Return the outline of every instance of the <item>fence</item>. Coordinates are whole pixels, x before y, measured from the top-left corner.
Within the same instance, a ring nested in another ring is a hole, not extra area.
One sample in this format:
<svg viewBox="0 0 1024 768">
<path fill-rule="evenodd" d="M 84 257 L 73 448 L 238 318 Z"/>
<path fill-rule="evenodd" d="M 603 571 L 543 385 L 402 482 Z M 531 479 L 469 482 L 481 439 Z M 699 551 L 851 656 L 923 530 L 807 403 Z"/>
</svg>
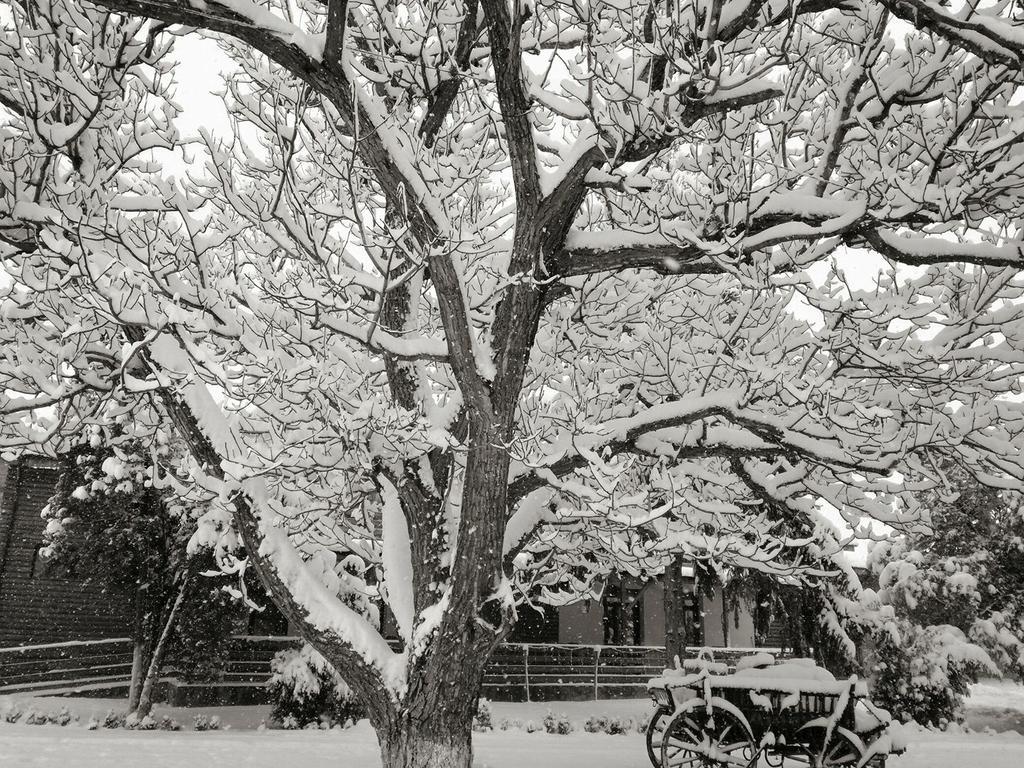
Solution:
<svg viewBox="0 0 1024 768">
<path fill-rule="evenodd" d="M 666 665 L 664 647 L 604 646 L 508 643 L 499 647 L 486 668 L 483 683 L 483 695 L 494 700 L 517 701 L 581 700 L 646 696 L 646 681 L 660 674 Z M 124 687 L 130 679 L 132 648 L 127 638 L 109 640 L 83 641 L 0 649 L 0 693 L 64 693 Z M 177 705 L 228 703 L 250 703 L 266 699 L 265 684 L 270 674 L 270 662 L 277 651 L 295 644 L 296 638 L 237 636 L 221 680 L 214 683 L 182 683 L 169 672 L 163 686 L 168 701 Z M 717 659 L 729 662 L 756 649 L 714 649 Z"/>
<path fill-rule="evenodd" d="M 7 648 L 0 648 L 0 693 L 46 693 L 79 690 L 101 689 L 125 683 L 130 679 L 132 659 L 132 643 L 127 637 L 101 640 L 67 642 Z"/>
</svg>

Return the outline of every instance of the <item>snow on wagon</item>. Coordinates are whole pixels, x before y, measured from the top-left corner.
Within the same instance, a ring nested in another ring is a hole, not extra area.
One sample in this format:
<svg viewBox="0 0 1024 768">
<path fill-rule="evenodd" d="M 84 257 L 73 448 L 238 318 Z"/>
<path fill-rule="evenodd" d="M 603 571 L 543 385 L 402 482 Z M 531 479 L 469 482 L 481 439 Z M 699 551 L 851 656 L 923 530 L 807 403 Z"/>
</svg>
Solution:
<svg viewBox="0 0 1024 768">
<path fill-rule="evenodd" d="M 809 659 L 791 659 L 778 663 L 767 653 L 741 659 L 734 670 L 705 660 L 688 661 L 682 670 L 667 670 L 663 676 L 649 681 L 648 689 L 657 707 L 647 731 L 648 754 L 655 768 L 699 768 L 703 766 L 753 768 L 761 762 L 772 768 L 805 765 L 815 768 L 883 768 L 888 755 L 906 749 L 902 731 L 885 710 L 873 706 L 867 697 L 866 684 L 855 677 L 841 681 Z"/>
</svg>

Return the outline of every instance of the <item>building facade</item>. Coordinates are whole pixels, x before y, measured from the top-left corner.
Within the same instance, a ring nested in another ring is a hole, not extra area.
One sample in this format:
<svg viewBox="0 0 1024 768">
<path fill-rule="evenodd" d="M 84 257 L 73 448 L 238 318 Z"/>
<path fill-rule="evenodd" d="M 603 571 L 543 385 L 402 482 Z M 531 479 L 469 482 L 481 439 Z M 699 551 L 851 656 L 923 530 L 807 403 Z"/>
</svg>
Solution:
<svg viewBox="0 0 1024 768">
<path fill-rule="evenodd" d="M 50 567 L 39 551 L 43 541 L 44 522 L 40 516 L 53 491 L 59 472 L 59 463 L 46 459 L 26 458 L 12 464 L 0 462 L 0 647 L 40 644 L 127 636 L 131 612 L 129 602 L 83 582 L 72 574 Z"/>
<path fill-rule="evenodd" d="M 664 584 L 660 578 L 643 581 L 636 579 L 611 577 L 599 599 L 582 600 L 565 606 L 532 608 L 528 606 L 520 607 L 520 621 L 510 638 L 511 642 L 535 642 L 571 645 L 660 646 L 665 644 Z M 722 597 L 717 594 L 710 598 L 699 598 L 693 594 L 693 580 L 688 579 L 689 592 L 685 596 L 689 618 L 688 623 L 694 630 L 693 645 L 723 648 L 752 648 L 756 645 L 753 616 L 743 604 L 723 618 Z"/>
<path fill-rule="evenodd" d="M 130 596 L 111 595 L 59 569 L 49 567 L 39 551 L 43 541 L 44 523 L 40 514 L 53 491 L 59 472 L 59 463 L 47 459 L 25 458 L 11 465 L 0 462 L 0 647 L 110 638 L 128 636 L 132 611 Z M 519 623 L 510 638 L 510 642 L 598 646 L 662 646 L 665 641 L 664 587 L 660 579 L 644 580 L 610 577 L 599 599 L 584 600 L 564 606 L 521 607 Z M 688 600 L 691 626 L 696 628 L 695 646 L 751 648 L 755 645 L 753 619 L 743 606 L 724 621 L 721 597 L 695 598 L 691 579 Z M 264 611 L 251 614 L 248 630 L 249 635 L 282 635 L 288 632 L 287 623 L 269 603 Z"/>
</svg>

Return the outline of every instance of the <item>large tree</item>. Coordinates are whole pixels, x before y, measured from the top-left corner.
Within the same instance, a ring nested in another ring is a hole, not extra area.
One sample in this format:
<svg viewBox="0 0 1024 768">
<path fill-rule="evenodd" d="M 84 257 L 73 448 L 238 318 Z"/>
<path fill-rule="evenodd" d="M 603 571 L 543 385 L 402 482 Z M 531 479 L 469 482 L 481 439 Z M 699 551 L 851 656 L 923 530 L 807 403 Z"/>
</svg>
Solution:
<svg viewBox="0 0 1024 768">
<path fill-rule="evenodd" d="M 1021 182 L 1020 27 L 1010 5 L 955 9 L 925 0 L 664 3 L 465 0 L 430 2 L 99 0 L 98 9 L 66 0 L 5 0 L 0 74 L 0 243 L 9 280 L 0 301 L 0 408 L 5 448 L 58 450 L 64 437 L 98 425 L 111 442 L 110 402 L 133 404 L 137 437 L 167 420 L 189 448 L 192 490 L 214 496 L 241 536 L 248 558 L 281 609 L 365 702 L 388 768 L 470 765 L 470 726 L 487 657 L 512 627 L 523 588 L 554 567 L 566 588 L 589 588 L 588 559 L 556 556 L 576 530 L 613 552 L 640 522 L 673 537 L 686 510 L 735 514 L 779 505 L 812 521 L 829 502 L 855 527 L 872 518 L 906 529 L 916 521 L 912 492 L 934 481 L 938 458 L 954 456 L 986 484 L 1016 486 L 1024 475 L 1018 390 L 1021 371 Z M 198 30 L 213 32 L 231 61 L 224 96 L 231 127 L 182 145 L 175 131 L 169 38 Z M 345 602 L 379 594 L 395 617 L 405 646 L 392 651 L 373 622 Z M 702 496 L 707 481 L 751 491 L 723 506 Z M 749 539 L 763 542 L 771 514 Z"/>
</svg>

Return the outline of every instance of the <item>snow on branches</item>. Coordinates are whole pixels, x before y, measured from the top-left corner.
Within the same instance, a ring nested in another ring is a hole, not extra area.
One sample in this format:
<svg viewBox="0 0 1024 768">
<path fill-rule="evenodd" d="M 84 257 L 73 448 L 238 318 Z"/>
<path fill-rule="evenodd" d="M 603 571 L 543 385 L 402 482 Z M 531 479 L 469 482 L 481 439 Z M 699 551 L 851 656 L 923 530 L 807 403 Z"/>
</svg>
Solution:
<svg viewBox="0 0 1024 768">
<path fill-rule="evenodd" d="M 0 10 L 0 249 L 5 277 L 0 282 L 0 447 L 59 451 L 62 440 L 129 408 L 147 425 L 170 424 L 190 451 L 190 482 L 229 509 L 249 557 L 290 619 L 365 698 L 377 726 L 400 733 L 402 703 L 454 668 L 471 677 L 514 624 L 517 601 L 573 599 L 611 567 L 652 574 L 679 550 L 720 563 L 788 573 L 817 568 L 840 544 L 820 513 L 829 504 L 862 533 L 873 520 L 909 531 L 919 520 L 912 493 L 938 483 L 937 463 L 952 459 L 992 486 L 1024 481 L 1022 422 L 1021 138 L 1020 67 L 1009 53 L 1020 26 L 1000 4 L 971 16 L 925 3 L 741 1 L 690 4 L 469 0 L 394 3 L 98 0 L 103 12 L 65 1 L 6 0 Z M 186 141 L 177 134 L 171 41 L 194 27 L 210 31 L 232 64 L 225 76 L 223 124 Z M 397 618 L 407 648 L 394 653 L 363 606 L 380 598 Z M 472 713 L 469 698 L 445 712 Z"/>
</svg>

